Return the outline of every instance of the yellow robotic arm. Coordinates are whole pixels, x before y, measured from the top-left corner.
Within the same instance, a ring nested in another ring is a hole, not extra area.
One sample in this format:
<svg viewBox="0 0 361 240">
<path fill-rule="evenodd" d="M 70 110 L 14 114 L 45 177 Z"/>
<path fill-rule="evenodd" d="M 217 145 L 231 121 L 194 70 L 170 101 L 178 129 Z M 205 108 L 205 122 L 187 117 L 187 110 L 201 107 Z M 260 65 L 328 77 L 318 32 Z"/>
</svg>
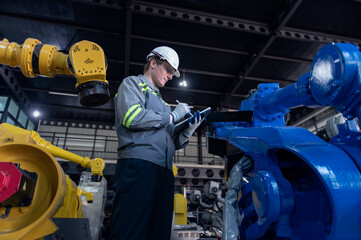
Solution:
<svg viewBox="0 0 361 240">
<path fill-rule="evenodd" d="M 41 43 L 38 39 L 29 38 L 21 45 L 14 42 L 9 43 L 7 39 L 0 40 L 0 63 L 14 67 L 20 67 L 24 76 L 29 77 L 43 76 L 48 77 L 53 77 L 59 74 L 76 76 L 77 81 L 76 88 L 79 94 L 81 104 L 88 107 L 93 107 L 105 104 L 110 99 L 109 90 L 109 85 L 106 79 L 106 61 L 104 52 L 98 44 L 88 41 L 81 41 L 75 44 L 70 48 L 69 55 L 59 52 L 56 46 Z"/>
<path fill-rule="evenodd" d="M 2 123 L 1 126 L 14 135 L 22 134 L 23 135 L 27 135 L 31 137 L 35 141 L 37 145 L 44 148 L 54 156 L 62 158 L 81 165 L 83 167 L 87 168 L 91 168 L 92 176 L 92 181 L 100 182 L 103 175 L 103 171 L 105 167 L 104 159 L 99 158 L 91 159 L 88 157 L 83 157 L 60 148 L 53 145 L 49 142 L 42 138 L 37 132 L 33 131 L 26 130 L 12 125 L 7 123 Z"/>
<path fill-rule="evenodd" d="M 95 176 L 100 179 L 105 162 L 99 158 L 92 160 L 84 158 L 54 146 L 40 137 L 39 133 L 22 129 L 3 122 L 0 126 L 0 240 L 15 239 L 21 240 L 34 239 L 39 239 L 55 232 L 58 227 L 53 223 L 52 218 L 78 218 L 87 217 L 98 222 L 102 219 L 98 213 L 102 211 L 106 180 L 99 183 L 89 182 L 90 174 L 85 174 L 86 178 L 79 187 L 66 175 L 54 157 L 55 155 L 80 164 L 85 167 L 91 167 L 92 171 L 91 179 Z M 97 203 L 83 205 L 80 195 L 86 195 L 88 204 L 93 201 Z M 100 223 L 97 227 L 93 224 L 92 233 L 100 227 Z"/>
</svg>

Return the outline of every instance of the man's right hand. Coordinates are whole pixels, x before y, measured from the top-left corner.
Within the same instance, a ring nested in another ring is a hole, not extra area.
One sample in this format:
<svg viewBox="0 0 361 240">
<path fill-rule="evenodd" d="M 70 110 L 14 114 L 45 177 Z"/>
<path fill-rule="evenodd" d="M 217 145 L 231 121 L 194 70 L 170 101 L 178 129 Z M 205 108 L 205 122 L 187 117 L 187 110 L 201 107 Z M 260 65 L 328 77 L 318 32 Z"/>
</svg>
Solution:
<svg viewBox="0 0 361 240">
<path fill-rule="evenodd" d="M 191 116 L 190 109 L 188 105 L 189 104 L 179 102 L 177 106 L 171 114 L 173 117 L 173 121 L 174 123 L 177 122 L 187 116 Z"/>
</svg>

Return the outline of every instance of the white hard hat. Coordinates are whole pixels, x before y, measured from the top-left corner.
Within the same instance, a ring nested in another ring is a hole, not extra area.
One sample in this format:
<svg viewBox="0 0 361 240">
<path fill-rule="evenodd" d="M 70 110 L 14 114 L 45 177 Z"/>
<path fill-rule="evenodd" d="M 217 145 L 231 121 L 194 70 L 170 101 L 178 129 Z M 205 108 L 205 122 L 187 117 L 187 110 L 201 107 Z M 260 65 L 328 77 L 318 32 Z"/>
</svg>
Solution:
<svg viewBox="0 0 361 240">
<path fill-rule="evenodd" d="M 175 50 L 169 47 L 165 46 L 162 46 L 155 48 L 147 55 L 146 59 L 147 61 L 151 60 L 153 56 L 158 56 L 161 60 L 165 60 L 176 70 L 174 74 L 176 77 L 180 77 L 180 74 L 178 70 L 179 63 L 179 59 L 178 55 Z"/>
</svg>

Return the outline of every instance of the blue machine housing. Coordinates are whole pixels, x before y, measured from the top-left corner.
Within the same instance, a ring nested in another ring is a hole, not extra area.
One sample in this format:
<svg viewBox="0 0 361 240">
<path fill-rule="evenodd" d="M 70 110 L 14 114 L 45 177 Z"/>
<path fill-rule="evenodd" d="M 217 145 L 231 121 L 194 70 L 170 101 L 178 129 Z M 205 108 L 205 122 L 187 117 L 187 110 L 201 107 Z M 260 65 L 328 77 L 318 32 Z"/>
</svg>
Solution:
<svg viewBox="0 0 361 240">
<path fill-rule="evenodd" d="M 235 156 L 248 155 L 253 161 L 254 169 L 244 177 L 238 206 L 240 214 L 239 226 L 241 239 L 361 239 L 361 212 L 359 208 L 361 201 L 361 133 L 354 117 L 360 118 L 361 108 L 361 54 L 358 48 L 351 44 L 327 44 L 315 56 L 310 72 L 303 75 L 296 83 L 279 90 L 278 84 L 260 84 L 257 90 L 249 99 L 242 102 L 238 111 L 253 111 L 253 122 L 219 122 L 210 124 L 208 130 L 208 142 L 214 139 L 226 142 L 222 156 L 228 162 Z M 345 124 L 339 126 L 339 134 L 330 141 L 326 142 L 305 129 L 297 127 L 285 127 L 284 116 L 290 107 L 303 106 L 332 106 L 343 114 L 348 119 Z"/>
</svg>

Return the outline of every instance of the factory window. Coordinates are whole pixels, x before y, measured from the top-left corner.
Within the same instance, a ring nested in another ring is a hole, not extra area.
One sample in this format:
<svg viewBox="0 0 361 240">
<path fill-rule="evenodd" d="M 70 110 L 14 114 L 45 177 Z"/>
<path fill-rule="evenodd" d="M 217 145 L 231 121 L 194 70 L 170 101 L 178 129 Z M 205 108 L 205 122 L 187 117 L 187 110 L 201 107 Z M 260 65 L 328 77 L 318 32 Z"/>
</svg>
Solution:
<svg viewBox="0 0 361 240">
<path fill-rule="evenodd" d="M 25 129 L 34 130 L 35 126 L 35 125 L 29 118 L 25 111 L 19 107 L 17 103 L 10 97 L 6 96 L 0 96 L 0 117 L 1 123 L 5 122 Z"/>
<path fill-rule="evenodd" d="M 21 127 L 25 128 L 28 118 L 25 113 L 21 110 L 19 114 L 18 120 L 21 125 Z"/>
<path fill-rule="evenodd" d="M 8 98 L 3 96 L 0 96 L 0 111 L 4 111 L 5 109 L 5 108 L 7 101 Z"/>
<path fill-rule="evenodd" d="M 6 124 L 7 123 L 14 125 L 15 125 L 14 119 L 13 121 L 9 116 L 6 120 Z"/>
<path fill-rule="evenodd" d="M 35 128 L 35 126 L 33 122 L 29 120 L 28 122 L 27 129 L 30 130 L 34 130 Z"/>
<path fill-rule="evenodd" d="M 14 118 L 16 118 L 18 113 L 19 108 L 17 104 L 12 100 L 11 100 L 8 111 Z"/>
</svg>

